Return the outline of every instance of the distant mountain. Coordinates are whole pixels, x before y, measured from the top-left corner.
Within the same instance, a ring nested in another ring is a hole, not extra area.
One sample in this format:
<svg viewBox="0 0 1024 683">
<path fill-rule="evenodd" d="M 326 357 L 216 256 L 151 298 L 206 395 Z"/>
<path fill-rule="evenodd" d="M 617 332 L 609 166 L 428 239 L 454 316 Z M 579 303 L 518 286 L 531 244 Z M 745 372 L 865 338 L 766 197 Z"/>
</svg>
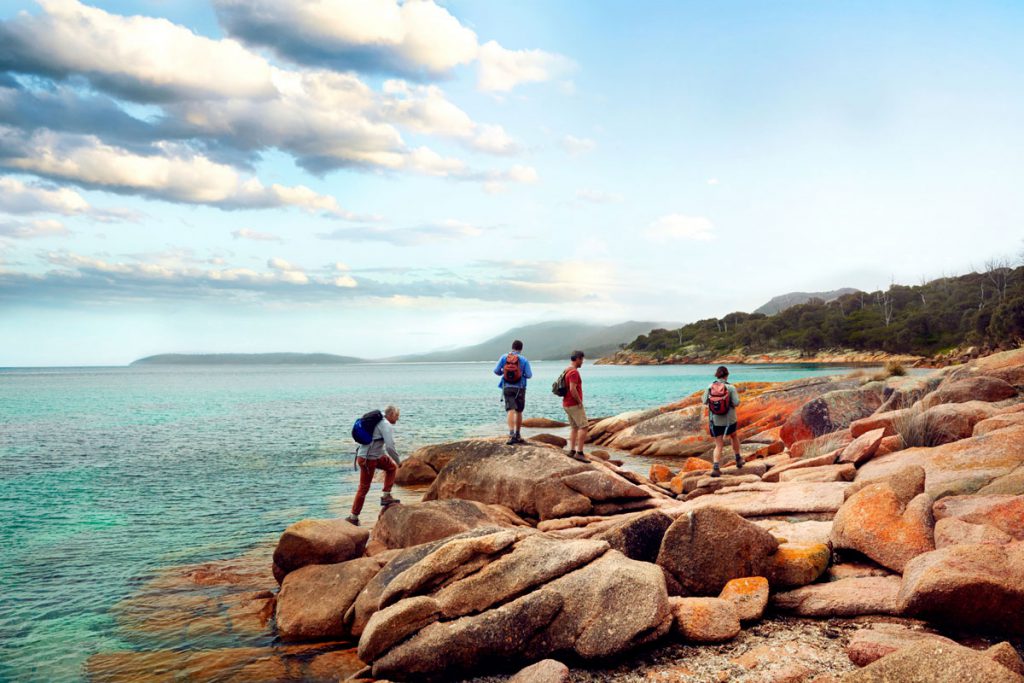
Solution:
<svg viewBox="0 0 1024 683">
<path fill-rule="evenodd" d="M 638 322 L 633 321 L 607 326 L 568 321 L 554 321 L 514 328 L 479 344 L 429 353 L 409 355 L 388 359 L 392 361 L 417 362 L 496 361 L 501 354 L 509 351 L 513 340 L 518 339 L 524 341 L 524 355 L 531 360 L 566 360 L 573 349 L 583 349 L 589 358 L 594 359 L 616 352 L 620 345 L 631 341 L 641 334 L 645 334 L 656 328 L 678 327 L 679 323 Z"/>
<path fill-rule="evenodd" d="M 138 359 L 130 364 L 137 365 L 280 365 L 352 364 L 366 362 L 361 358 L 322 353 L 219 353 L 217 354 L 161 354 Z"/>
<path fill-rule="evenodd" d="M 768 315 L 773 315 L 793 306 L 803 304 L 815 298 L 828 302 L 847 294 L 851 294 L 860 291 L 854 288 L 843 288 L 826 292 L 793 292 L 776 296 L 753 312 Z"/>
</svg>

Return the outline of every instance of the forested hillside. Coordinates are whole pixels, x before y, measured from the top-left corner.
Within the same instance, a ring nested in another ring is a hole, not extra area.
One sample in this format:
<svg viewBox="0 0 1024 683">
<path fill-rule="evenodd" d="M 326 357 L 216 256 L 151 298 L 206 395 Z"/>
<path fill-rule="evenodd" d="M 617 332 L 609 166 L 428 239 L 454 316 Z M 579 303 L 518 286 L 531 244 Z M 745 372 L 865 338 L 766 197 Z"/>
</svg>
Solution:
<svg viewBox="0 0 1024 683">
<path fill-rule="evenodd" d="M 839 348 L 930 356 L 959 346 L 974 345 L 990 349 L 1013 347 L 1024 342 L 1024 267 L 992 266 L 983 272 L 937 279 L 917 286 L 893 285 L 885 291 L 848 294 L 827 303 L 819 299 L 791 307 L 774 315 L 731 313 L 722 318 L 701 320 L 673 330 L 659 329 L 639 337 L 625 348 L 630 351 L 658 356 L 691 353 L 696 349 L 721 353 L 736 351 L 755 354 L 794 348 L 810 353 L 825 349 Z"/>
</svg>

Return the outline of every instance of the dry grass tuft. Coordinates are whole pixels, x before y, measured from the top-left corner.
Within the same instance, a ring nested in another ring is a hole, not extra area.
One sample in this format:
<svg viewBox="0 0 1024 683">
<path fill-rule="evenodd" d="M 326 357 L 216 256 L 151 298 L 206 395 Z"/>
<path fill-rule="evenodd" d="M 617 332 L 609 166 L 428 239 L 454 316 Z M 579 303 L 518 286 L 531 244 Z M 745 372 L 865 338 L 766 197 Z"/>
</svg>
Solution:
<svg viewBox="0 0 1024 683">
<path fill-rule="evenodd" d="M 947 430 L 933 421 L 924 421 L 915 419 L 924 412 L 918 404 L 906 409 L 895 416 L 893 423 L 894 432 L 901 437 L 902 448 L 923 447 L 933 447 L 947 442 L 949 434 Z"/>
<path fill-rule="evenodd" d="M 834 433 L 823 439 L 820 437 L 810 444 L 803 453 L 801 460 L 817 457 L 831 453 L 845 446 L 846 443 L 843 437 Z"/>
<path fill-rule="evenodd" d="M 907 371 L 903 364 L 898 361 L 889 360 L 885 365 L 885 371 L 888 376 L 906 376 Z"/>
</svg>

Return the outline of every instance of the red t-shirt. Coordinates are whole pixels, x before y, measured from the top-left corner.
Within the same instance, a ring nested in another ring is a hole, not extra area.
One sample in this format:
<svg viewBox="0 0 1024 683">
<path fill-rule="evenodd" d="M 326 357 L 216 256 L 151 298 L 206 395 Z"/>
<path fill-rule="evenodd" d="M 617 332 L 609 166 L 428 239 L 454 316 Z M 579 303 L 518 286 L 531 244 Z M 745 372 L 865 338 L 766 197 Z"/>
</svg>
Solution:
<svg viewBox="0 0 1024 683">
<path fill-rule="evenodd" d="M 572 384 L 577 384 L 579 393 L 581 399 L 583 398 L 582 381 L 578 369 L 574 368 L 569 368 L 565 375 L 565 380 L 567 391 L 562 403 L 564 407 L 572 407 L 581 404 L 575 398 L 572 393 Z"/>
</svg>

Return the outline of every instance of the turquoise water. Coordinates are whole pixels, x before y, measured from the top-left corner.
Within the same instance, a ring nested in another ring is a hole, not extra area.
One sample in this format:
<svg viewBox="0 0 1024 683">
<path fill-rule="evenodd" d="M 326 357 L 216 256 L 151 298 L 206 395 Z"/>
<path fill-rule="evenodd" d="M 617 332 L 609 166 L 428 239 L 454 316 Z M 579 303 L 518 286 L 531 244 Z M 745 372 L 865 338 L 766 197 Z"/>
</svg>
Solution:
<svg viewBox="0 0 1024 683">
<path fill-rule="evenodd" d="M 351 468 L 352 442 L 347 434 L 356 415 L 393 402 L 403 410 L 395 432 L 403 455 L 420 445 L 468 436 L 504 433 L 504 416 L 490 363 L 387 365 L 0 369 L 0 575 L 4 578 L 6 601 L 0 613 L 0 680 L 80 681 L 84 660 L 93 653 L 133 647 L 132 635 L 119 632 L 110 609 L 159 567 L 231 557 L 277 536 L 287 525 L 303 517 L 344 515 L 358 480 Z M 586 367 L 582 371 L 589 415 L 596 416 L 665 404 L 705 386 L 712 371 L 706 366 Z M 560 403 L 548 388 L 564 364 L 535 362 L 526 415 L 562 418 Z M 747 366 L 734 369 L 734 381 L 779 380 L 837 372 L 836 368 L 805 366 Z M 364 515 L 374 520 L 375 488 Z M 204 647 L 200 639 L 183 647 Z"/>
</svg>

